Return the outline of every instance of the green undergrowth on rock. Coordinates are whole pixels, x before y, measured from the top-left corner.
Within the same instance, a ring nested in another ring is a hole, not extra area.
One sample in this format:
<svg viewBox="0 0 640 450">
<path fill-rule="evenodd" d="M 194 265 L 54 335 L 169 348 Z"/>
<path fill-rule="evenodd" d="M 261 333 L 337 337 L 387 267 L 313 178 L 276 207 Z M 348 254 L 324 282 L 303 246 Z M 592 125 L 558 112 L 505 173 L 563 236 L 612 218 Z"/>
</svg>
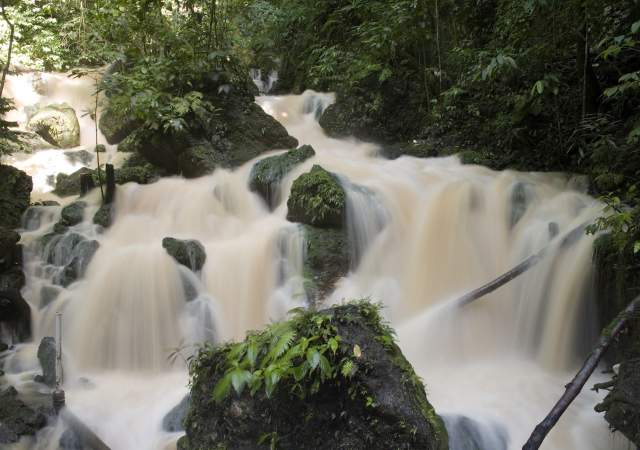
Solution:
<svg viewBox="0 0 640 450">
<path fill-rule="evenodd" d="M 364 449 L 414 448 L 447 449 L 447 434 L 442 422 L 428 401 L 421 381 L 395 343 L 394 332 L 380 317 L 380 306 L 363 299 L 320 311 L 297 309 L 291 312 L 289 320 L 272 324 L 263 330 L 249 333 L 244 341 L 216 347 L 206 345 L 190 363 L 192 403 L 185 422 L 187 435 L 179 444 L 180 449 L 241 448 L 275 448 L 306 449 L 319 448 Z"/>
</svg>

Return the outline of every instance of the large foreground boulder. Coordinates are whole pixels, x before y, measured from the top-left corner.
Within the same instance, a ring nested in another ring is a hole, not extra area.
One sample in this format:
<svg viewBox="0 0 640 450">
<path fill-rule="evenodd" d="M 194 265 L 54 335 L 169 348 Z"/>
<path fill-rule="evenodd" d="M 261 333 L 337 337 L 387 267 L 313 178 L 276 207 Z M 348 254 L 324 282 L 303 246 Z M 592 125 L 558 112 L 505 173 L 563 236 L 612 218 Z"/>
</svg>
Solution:
<svg viewBox="0 0 640 450">
<path fill-rule="evenodd" d="M 11 166 L 5 165 L 0 165 L 0 226 L 15 228 L 19 227 L 22 215 L 29 206 L 30 200 L 30 194 L 33 186 L 31 177 L 25 173 Z"/>
<path fill-rule="evenodd" d="M 33 410 L 18 398 L 18 393 L 13 387 L 9 387 L 0 392 L 0 444 L 9 444 L 18 442 L 21 436 L 33 436 L 39 430 L 46 425 L 46 417 L 41 413 Z"/>
<path fill-rule="evenodd" d="M 192 400 L 185 423 L 187 435 L 177 443 L 180 450 L 229 449 L 321 449 L 368 450 L 407 449 L 448 450 L 447 433 L 442 421 L 428 401 L 422 383 L 393 340 L 391 329 L 381 322 L 377 307 L 367 302 L 356 302 L 318 312 L 298 312 L 291 321 L 274 324 L 262 332 L 250 334 L 245 342 L 215 348 L 209 346 L 200 352 L 191 367 L 192 385 Z"/>
<path fill-rule="evenodd" d="M 314 150 L 310 145 L 305 145 L 298 148 L 279 155 L 266 158 L 258 162 L 253 167 L 249 179 L 249 188 L 253 191 L 258 192 L 271 208 L 275 207 L 278 201 L 277 194 L 282 179 L 297 165 L 316 155 Z"/>
<path fill-rule="evenodd" d="M 70 148 L 80 145 L 80 126 L 74 110 L 72 107 L 66 104 L 53 104 L 39 109 L 28 121 L 27 128 L 41 136 L 46 141 L 55 147 L 66 148 Z"/>
<path fill-rule="evenodd" d="M 34 132 L 22 130 L 14 130 L 17 139 L 0 138 L 0 147 L 5 148 L 9 154 L 16 153 L 31 153 L 38 150 L 51 148 L 51 144 L 43 139 L 41 136 Z"/>
<path fill-rule="evenodd" d="M 318 227 L 332 228 L 341 228 L 344 223 L 346 204 L 346 195 L 336 176 L 317 165 L 313 165 L 311 171 L 300 176 L 293 183 L 290 196 L 287 203 L 288 209 L 287 219 L 294 222 L 298 222 Z"/>
</svg>

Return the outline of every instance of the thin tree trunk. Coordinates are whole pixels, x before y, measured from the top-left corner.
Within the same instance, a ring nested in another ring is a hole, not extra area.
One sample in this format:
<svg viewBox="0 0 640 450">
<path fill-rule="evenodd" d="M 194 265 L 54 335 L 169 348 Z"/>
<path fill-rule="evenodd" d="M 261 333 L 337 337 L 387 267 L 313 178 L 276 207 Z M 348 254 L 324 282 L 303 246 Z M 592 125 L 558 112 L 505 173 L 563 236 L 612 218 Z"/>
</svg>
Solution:
<svg viewBox="0 0 640 450">
<path fill-rule="evenodd" d="M 9 44 L 6 64 L 2 72 L 2 77 L 0 83 L 0 97 L 2 97 L 3 92 L 7 74 L 9 70 L 11 61 L 13 41 L 14 41 L 14 33 L 15 29 L 13 23 L 11 23 L 6 12 L 5 7 L 5 0 L 1 0 L 0 4 L 2 17 L 9 27 L 10 32 L 9 39 Z"/>
<path fill-rule="evenodd" d="M 442 90 L 442 65 L 441 56 L 440 33 L 439 10 L 438 0 L 435 0 L 435 7 L 436 29 L 436 40 L 437 50 L 439 73 L 439 87 L 440 93 Z"/>
<path fill-rule="evenodd" d="M 616 336 L 624 327 L 627 322 L 636 312 L 640 310 L 640 296 L 638 296 L 603 330 L 598 343 L 572 381 L 566 386 L 566 390 L 543 421 L 538 424 L 528 440 L 522 448 L 525 450 L 534 450 L 538 449 L 549 432 L 558 421 L 563 413 L 570 405 L 580 392 L 590 376 L 596 368 L 600 360 Z"/>
<path fill-rule="evenodd" d="M 457 300 L 456 304 L 460 307 L 464 306 L 496 290 L 512 280 L 516 278 L 533 267 L 542 260 L 551 245 L 547 245 L 537 253 L 530 256 L 510 270 L 482 286 L 464 295 Z M 573 229 L 565 235 L 560 244 L 561 248 L 571 244 L 584 233 L 586 224 L 581 224 Z"/>
</svg>

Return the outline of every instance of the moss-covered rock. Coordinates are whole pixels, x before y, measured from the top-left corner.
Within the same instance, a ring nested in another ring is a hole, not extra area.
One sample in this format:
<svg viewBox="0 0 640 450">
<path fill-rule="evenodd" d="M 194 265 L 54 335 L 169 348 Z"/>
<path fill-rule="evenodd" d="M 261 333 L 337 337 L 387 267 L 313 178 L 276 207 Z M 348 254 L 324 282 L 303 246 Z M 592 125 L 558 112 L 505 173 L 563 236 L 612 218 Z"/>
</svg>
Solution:
<svg viewBox="0 0 640 450">
<path fill-rule="evenodd" d="M 94 224 L 100 225 L 104 228 L 108 228 L 112 225 L 113 221 L 113 204 L 103 204 L 94 215 L 92 220 Z"/>
<path fill-rule="evenodd" d="M 346 198 L 345 193 L 336 176 L 315 164 L 310 172 L 303 174 L 294 181 L 287 205 L 288 209 L 287 219 L 294 222 L 298 222 L 318 227 L 328 227 L 339 228 L 343 226 L 346 206 Z"/>
<path fill-rule="evenodd" d="M 38 110 L 28 121 L 27 128 L 41 136 L 46 141 L 55 147 L 66 148 L 70 148 L 80 145 L 80 126 L 74 110 L 72 107 L 66 104 L 55 104 L 44 107 Z"/>
<path fill-rule="evenodd" d="M 33 186 L 31 177 L 18 169 L 7 165 L 0 165 L 0 226 L 12 228 L 20 227 L 21 217 L 25 210 L 29 207 L 30 199 L 30 194 Z"/>
<path fill-rule="evenodd" d="M 291 150 L 283 154 L 266 158 L 256 163 L 253 167 L 249 177 L 249 188 L 261 195 L 270 207 L 275 207 L 278 199 L 276 197 L 280 183 L 285 176 L 297 165 L 314 156 L 315 152 L 313 148 L 307 144 L 296 149 Z"/>
<path fill-rule="evenodd" d="M 130 116 L 118 113 L 108 107 L 101 112 L 99 120 L 99 128 L 108 143 L 112 145 L 120 143 L 122 141 L 141 125 L 140 121 Z"/>
<path fill-rule="evenodd" d="M 0 138 L 0 148 L 6 149 L 5 153 L 11 154 L 16 153 L 31 153 L 38 150 L 51 148 L 52 146 L 49 142 L 45 141 L 39 134 L 31 131 L 15 130 L 16 135 L 16 139 Z"/>
<path fill-rule="evenodd" d="M 53 192 L 58 196 L 63 197 L 80 194 L 81 188 L 81 179 L 83 174 L 92 174 L 93 172 L 91 169 L 84 167 L 68 175 L 63 173 L 59 173 L 56 178 L 56 185 Z"/>
<path fill-rule="evenodd" d="M 407 449 L 444 450 L 448 448 L 447 433 L 442 421 L 428 401 L 422 383 L 394 341 L 392 330 L 382 323 L 376 307 L 366 302 L 356 302 L 318 312 L 301 312 L 288 322 L 276 324 L 261 332 L 250 334 L 245 342 L 202 350 L 191 367 L 192 384 L 191 403 L 186 420 L 186 437 L 180 440 L 179 448 L 186 450 L 279 448 L 300 450 L 311 449 Z"/>
<path fill-rule="evenodd" d="M 56 224 L 53 229 L 58 233 L 63 233 L 67 228 L 78 224 L 82 222 L 84 218 L 84 212 L 87 206 L 87 203 L 83 201 L 76 201 L 64 207 L 61 211 L 61 215 L 60 220 Z"/>
<path fill-rule="evenodd" d="M 117 152 L 132 153 L 138 152 L 142 145 L 141 140 L 144 134 L 138 130 L 135 130 L 120 142 L 117 147 Z"/>
<path fill-rule="evenodd" d="M 190 268 L 193 272 L 200 271 L 206 260 L 206 253 L 204 247 L 199 241 L 193 240 L 181 240 L 169 237 L 165 237 L 162 242 L 162 246 L 166 249 L 167 253 L 175 259 L 178 263 Z"/>
<path fill-rule="evenodd" d="M 303 267 L 306 293 L 308 298 L 315 303 L 325 298 L 335 287 L 336 282 L 347 274 L 350 266 L 350 255 L 346 232 L 341 229 L 325 229 L 304 225 L 303 228 L 305 236 L 305 251 Z"/>
</svg>

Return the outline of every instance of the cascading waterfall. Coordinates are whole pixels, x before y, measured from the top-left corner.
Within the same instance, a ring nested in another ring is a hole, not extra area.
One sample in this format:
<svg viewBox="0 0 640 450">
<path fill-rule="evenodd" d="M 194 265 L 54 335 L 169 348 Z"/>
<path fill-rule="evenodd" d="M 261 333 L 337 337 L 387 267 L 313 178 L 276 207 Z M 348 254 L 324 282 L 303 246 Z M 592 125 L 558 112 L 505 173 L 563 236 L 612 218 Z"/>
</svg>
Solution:
<svg viewBox="0 0 640 450">
<path fill-rule="evenodd" d="M 482 167 L 461 165 L 456 157 L 425 159 L 402 157 L 396 160 L 379 159 L 375 145 L 326 137 L 316 119 L 335 97 L 309 91 L 299 96 L 258 97 L 256 102 L 285 125 L 290 133 L 316 150 L 316 156 L 295 167 L 280 184 L 279 203 L 272 212 L 247 186 L 253 161 L 231 172 L 224 169 L 195 180 L 168 177 L 148 186 L 129 184 L 117 188 L 114 224 L 102 233 L 90 220 L 100 200 L 95 192 L 86 198 L 85 220 L 43 247 L 42 240 L 59 218 L 59 207 L 30 210 L 24 220 L 27 284 L 24 293 L 34 312 L 35 344 L 21 344 L 4 363 L 10 381 L 26 391 L 38 389 L 31 379 L 38 369 L 35 354 L 38 338 L 53 334 L 53 316 L 61 310 L 65 318 L 65 387 L 68 407 L 115 450 L 173 448 L 180 434 L 161 431 L 162 418 L 188 392 L 185 360 L 197 344 L 243 338 L 245 332 L 284 317 L 288 309 L 307 304 L 303 286 L 304 236 L 301 228 L 286 221 L 286 203 L 293 180 L 316 163 L 339 175 L 347 194 L 347 227 L 355 263 L 325 304 L 366 296 L 385 305 L 384 312 L 398 332 L 400 346 L 425 382 L 430 400 L 446 420 L 454 450 L 520 448 L 533 428 L 555 402 L 592 340 L 596 324 L 588 308 L 593 236 L 584 235 L 567 247 L 559 243 L 569 230 L 598 216 L 600 205 L 582 192 L 577 182 L 564 176 L 491 171 Z M 605 421 L 592 410 L 601 396 L 588 390 L 579 397 L 544 443 L 546 449 L 581 449 L 626 448 L 624 439 L 609 433 Z M 512 283 L 464 308 L 452 306 L 457 296 L 501 274 L 546 245 L 552 246 L 542 262 Z M 178 265 L 160 245 L 166 236 L 201 241 L 208 258 L 197 274 Z M 83 278 L 63 287 L 57 274 L 78 257 L 82 242 L 98 243 Z M 23 440 L 18 448 L 55 449 L 62 430 L 59 425 L 44 429 L 35 440 Z"/>
</svg>

